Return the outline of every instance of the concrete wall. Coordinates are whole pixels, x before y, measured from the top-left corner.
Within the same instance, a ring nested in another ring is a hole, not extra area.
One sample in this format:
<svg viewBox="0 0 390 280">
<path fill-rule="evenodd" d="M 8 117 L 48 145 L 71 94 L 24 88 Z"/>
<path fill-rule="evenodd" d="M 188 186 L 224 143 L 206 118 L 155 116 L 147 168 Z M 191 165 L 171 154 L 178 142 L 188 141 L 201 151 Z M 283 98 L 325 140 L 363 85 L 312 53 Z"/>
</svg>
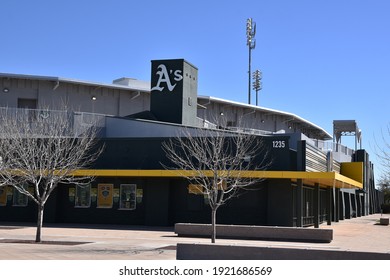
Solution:
<svg viewBox="0 0 390 280">
<path fill-rule="evenodd" d="M 36 99 L 38 108 L 47 107 L 58 108 L 65 104 L 70 110 L 122 116 L 133 114 L 150 108 L 150 94 L 124 89 L 80 84 L 68 82 L 59 82 L 58 85 L 55 81 L 20 79 L 14 78 L 10 79 L 0 78 L 0 88 L 7 87 L 10 91 L 6 93 L 1 92 L 0 107 L 18 107 L 18 98 L 29 99 Z M 96 100 L 91 99 L 96 96 Z"/>
<path fill-rule="evenodd" d="M 250 239 L 261 240 L 283 240 L 288 241 L 309 242 L 330 243 L 333 238 L 333 230 L 331 229 L 296 228 L 290 227 L 281 227 L 257 226 L 235 225 L 226 225 L 216 224 L 216 234 L 218 238 Z M 201 237 L 210 237 L 212 229 L 210 224 L 177 223 L 175 226 L 175 232 L 178 236 Z"/>
<path fill-rule="evenodd" d="M 284 248 L 258 247 L 224 245 L 200 244 L 185 244 L 179 243 L 177 246 L 177 254 L 176 258 L 179 260 L 390 260 L 390 253 L 380 253 L 329 250 L 316 250 L 306 249 Z"/>
</svg>

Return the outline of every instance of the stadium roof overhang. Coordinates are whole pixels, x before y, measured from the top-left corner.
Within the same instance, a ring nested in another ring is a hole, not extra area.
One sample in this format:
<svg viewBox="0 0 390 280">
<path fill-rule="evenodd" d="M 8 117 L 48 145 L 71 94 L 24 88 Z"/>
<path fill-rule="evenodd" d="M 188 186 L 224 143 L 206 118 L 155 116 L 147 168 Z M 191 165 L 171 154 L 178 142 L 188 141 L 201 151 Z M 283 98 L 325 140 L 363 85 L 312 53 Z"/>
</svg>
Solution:
<svg viewBox="0 0 390 280">
<path fill-rule="evenodd" d="M 209 96 L 198 96 L 198 103 L 200 99 L 207 102 L 199 105 L 203 106 L 213 102 L 225 104 L 231 106 L 235 106 L 243 108 L 247 108 L 255 111 L 262 112 L 268 115 L 275 115 L 284 117 L 289 120 L 290 124 L 295 123 L 317 135 L 318 139 L 327 140 L 333 139 L 331 135 L 326 131 L 322 128 L 315 124 L 299 116 L 292 113 L 272 109 L 248 104 L 241 103 L 223 99 Z"/>
<path fill-rule="evenodd" d="M 82 85 L 96 87 L 112 88 L 115 89 L 135 91 L 146 92 L 150 92 L 150 89 L 140 86 L 132 86 L 130 87 L 125 85 L 117 84 L 111 84 L 96 82 L 65 78 L 52 76 L 29 75 L 23 74 L 0 73 L 0 78 L 13 79 L 35 80 L 53 82 L 54 84 L 54 89 L 58 87 L 59 83 L 69 83 Z"/>
</svg>

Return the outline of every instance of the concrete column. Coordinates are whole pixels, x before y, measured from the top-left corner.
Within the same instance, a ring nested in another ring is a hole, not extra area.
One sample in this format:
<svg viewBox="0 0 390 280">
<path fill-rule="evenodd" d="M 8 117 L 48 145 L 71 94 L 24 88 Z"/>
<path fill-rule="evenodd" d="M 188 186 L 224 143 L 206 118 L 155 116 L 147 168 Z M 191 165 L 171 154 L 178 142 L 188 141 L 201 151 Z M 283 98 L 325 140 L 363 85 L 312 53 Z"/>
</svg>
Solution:
<svg viewBox="0 0 390 280">
<path fill-rule="evenodd" d="M 302 179 L 298 179 L 297 182 L 297 189 L 296 204 L 297 222 L 296 226 L 298 227 L 302 227 L 303 225 L 303 185 L 303 181 Z"/>
<path fill-rule="evenodd" d="M 332 206 L 332 194 L 333 190 L 332 188 L 328 188 L 326 192 L 327 192 L 326 206 L 327 218 L 327 225 L 331 225 L 332 217 L 333 213 Z"/>
<path fill-rule="evenodd" d="M 345 205 L 344 192 L 339 189 L 339 218 L 340 220 L 344 220 L 345 218 Z"/>
<path fill-rule="evenodd" d="M 334 220 L 335 222 L 339 222 L 340 212 L 340 190 L 337 188 L 335 188 L 335 194 L 334 207 L 335 211 Z"/>
<path fill-rule="evenodd" d="M 362 209 L 361 198 L 359 193 L 356 193 L 356 213 L 357 217 L 361 217 L 362 215 Z"/>
<path fill-rule="evenodd" d="M 313 201 L 314 205 L 313 206 L 314 224 L 314 226 L 315 228 L 319 228 L 320 220 L 320 216 L 319 218 L 320 212 L 320 188 L 318 183 L 316 183 L 314 188 L 314 192 L 313 197 L 314 195 Z"/>
<path fill-rule="evenodd" d="M 352 208 L 351 195 L 350 193 L 344 193 L 345 207 L 345 218 L 347 219 L 351 219 Z"/>
</svg>

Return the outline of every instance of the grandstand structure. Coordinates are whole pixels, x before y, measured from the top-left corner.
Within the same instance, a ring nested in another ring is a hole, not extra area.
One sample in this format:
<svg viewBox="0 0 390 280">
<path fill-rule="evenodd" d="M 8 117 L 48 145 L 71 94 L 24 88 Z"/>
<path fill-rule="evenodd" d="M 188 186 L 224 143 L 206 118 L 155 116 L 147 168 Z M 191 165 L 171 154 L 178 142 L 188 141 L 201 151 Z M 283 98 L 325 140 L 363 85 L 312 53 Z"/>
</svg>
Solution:
<svg viewBox="0 0 390 280">
<path fill-rule="evenodd" d="M 196 133 L 196 129 L 222 130 L 228 133 L 241 133 L 254 134 L 265 143 L 267 155 L 272 155 L 272 163 L 260 176 L 265 179 L 258 183 L 257 189 L 232 200 L 218 211 L 218 223 L 233 224 L 289 226 L 318 226 L 324 222 L 329 223 L 380 212 L 381 196 L 375 188 L 373 166 L 366 151 L 360 146 L 360 131 L 355 120 L 335 120 L 333 136 L 313 122 L 305 119 L 296 114 L 209 96 L 202 96 L 197 93 L 198 68 L 183 59 L 153 60 L 151 64 L 151 81 L 144 81 L 128 78 L 119 78 L 108 84 L 52 76 L 0 73 L 0 106 L 19 113 L 32 115 L 31 122 L 38 121 L 44 109 L 46 117 L 56 113 L 59 107 L 66 110 L 73 120 L 75 132 L 92 125 L 100 127 L 99 141 L 105 144 L 105 150 L 91 169 L 79 170 L 80 174 L 95 176 L 95 181 L 83 189 L 77 186 L 61 185 L 55 190 L 46 207 L 45 221 L 63 223 L 107 223 L 161 226 L 171 226 L 179 222 L 210 223 L 210 209 L 203 195 L 191 192 L 188 187 L 190 183 L 177 174 L 163 168 L 161 163 L 167 163 L 166 155 L 161 147 L 163 142 L 177 135 L 185 128 Z M 35 204 L 10 186 L 0 186 L 0 221 L 35 221 Z M 346 147 L 340 144 L 340 139 L 345 135 L 353 135 L 357 138 L 355 147 Z"/>
</svg>

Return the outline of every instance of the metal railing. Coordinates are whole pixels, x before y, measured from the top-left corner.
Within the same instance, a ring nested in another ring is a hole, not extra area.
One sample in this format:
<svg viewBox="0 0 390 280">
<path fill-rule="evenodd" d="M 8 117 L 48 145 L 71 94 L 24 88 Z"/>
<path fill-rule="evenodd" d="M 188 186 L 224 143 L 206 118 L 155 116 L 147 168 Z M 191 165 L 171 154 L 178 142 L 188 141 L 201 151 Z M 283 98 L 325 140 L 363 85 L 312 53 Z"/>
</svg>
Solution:
<svg viewBox="0 0 390 280">
<path fill-rule="evenodd" d="M 253 134 L 256 135 L 266 135 L 273 134 L 273 132 L 257 129 L 249 128 L 237 127 L 229 126 L 228 129 L 232 131 L 243 133 Z"/>
<path fill-rule="evenodd" d="M 50 122 L 51 121 L 66 120 L 69 124 L 70 130 L 73 131 L 74 135 L 78 135 L 88 129 L 93 127 L 101 130 L 106 127 L 106 118 L 108 115 L 84 112 L 78 112 L 59 110 L 38 109 L 16 108 L 0 107 L 0 128 L 2 121 L 6 121 L 8 118 L 11 119 L 17 123 L 28 123 L 32 126 L 40 121 Z"/>
<path fill-rule="evenodd" d="M 311 139 L 311 144 L 313 145 L 319 149 L 325 152 L 328 151 L 338 152 L 349 156 L 352 156 L 354 152 L 354 150 L 345 146 L 341 144 L 336 143 L 331 141 L 326 141 L 315 139 Z"/>
</svg>

